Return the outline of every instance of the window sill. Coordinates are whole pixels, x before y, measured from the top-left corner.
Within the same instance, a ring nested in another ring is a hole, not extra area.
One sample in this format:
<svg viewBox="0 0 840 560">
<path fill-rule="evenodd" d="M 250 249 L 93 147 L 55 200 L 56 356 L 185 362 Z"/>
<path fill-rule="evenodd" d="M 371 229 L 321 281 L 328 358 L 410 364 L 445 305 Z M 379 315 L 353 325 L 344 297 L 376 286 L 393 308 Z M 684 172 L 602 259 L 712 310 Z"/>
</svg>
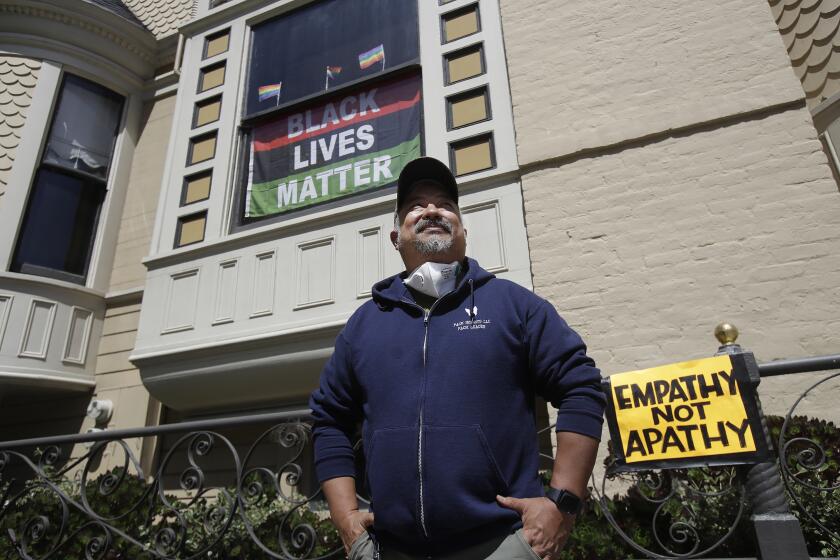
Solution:
<svg viewBox="0 0 840 560">
<path fill-rule="evenodd" d="M 0 273 L 0 285 L 4 284 L 7 280 L 33 285 L 33 284 L 62 290 L 75 293 L 81 293 L 92 297 L 104 299 L 106 293 L 86 287 L 76 283 L 54 279 L 46 277 L 5 271 Z"/>
</svg>

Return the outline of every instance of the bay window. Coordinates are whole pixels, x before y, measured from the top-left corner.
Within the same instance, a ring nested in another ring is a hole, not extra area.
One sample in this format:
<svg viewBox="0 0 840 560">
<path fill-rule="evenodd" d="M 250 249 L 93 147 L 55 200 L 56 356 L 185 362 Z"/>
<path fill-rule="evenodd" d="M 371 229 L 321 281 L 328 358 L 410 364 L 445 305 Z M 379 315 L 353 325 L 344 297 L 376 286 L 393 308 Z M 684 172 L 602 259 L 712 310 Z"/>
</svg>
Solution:
<svg viewBox="0 0 840 560">
<path fill-rule="evenodd" d="M 81 284 L 85 283 L 101 207 L 107 190 L 107 183 L 115 143 L 123 113 L 124 98 L 102 86 L 71 74 L 66 74 L 63 79 L 48 136 L 29 197 L 15 247 L 11 271 L 49 277 Z"/>
</svg>

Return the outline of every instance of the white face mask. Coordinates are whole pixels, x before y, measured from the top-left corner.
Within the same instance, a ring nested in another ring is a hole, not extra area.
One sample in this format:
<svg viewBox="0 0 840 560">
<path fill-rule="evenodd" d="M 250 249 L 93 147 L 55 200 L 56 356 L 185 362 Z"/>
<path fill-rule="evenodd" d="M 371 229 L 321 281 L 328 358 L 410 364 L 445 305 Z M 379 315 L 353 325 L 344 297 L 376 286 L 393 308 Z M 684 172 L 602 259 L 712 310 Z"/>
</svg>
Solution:
<svg viewBox="0 0 840 560">
<path fill-rule="evenodd" d="M 456 283 L 459 263 L 456 261 L 451 263 L 441 263 L 427 262 L 416 269 L 404 280 L 405 285 L 432 297 L 438 298 L 454 289 Z"/>
</svg>

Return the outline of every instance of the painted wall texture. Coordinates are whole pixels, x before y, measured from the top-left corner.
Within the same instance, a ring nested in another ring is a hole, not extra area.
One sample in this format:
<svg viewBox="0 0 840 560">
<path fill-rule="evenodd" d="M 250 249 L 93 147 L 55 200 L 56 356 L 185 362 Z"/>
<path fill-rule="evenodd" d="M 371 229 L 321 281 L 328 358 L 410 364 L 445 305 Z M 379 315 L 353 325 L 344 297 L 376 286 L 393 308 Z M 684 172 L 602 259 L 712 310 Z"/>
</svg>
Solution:
<svg viewBox="0 0 840 560">
<path fill-rule="evenodd" d="M 4 55 L 0 57 L 0 204 L 8 186 L 8 180 L 15 158 L 15 154 L 20 141 L 22 131 L 31 103 L 33 91 L 37 82 L 38 72 L 41 64 L 38 60 Z"/>
<path fill-rule="evenodd" d="M 146 270 L 141 261 L 148 253 L 152 235 L 169 139 L 175 103 L 175 95 L 148 102 L 145 106 L 140 137 L 134 152 L 110 282 L 111 292 L 144 287 Z"/>
<path fill-rule="evenodd" d="M 768 5 L 743 0 L 699 3 L 643 3 L 600 1 L 585 4 L 505 0 L 502 10 L 535 291 L 553 302 L 568 321 L 582 332 L 605 374 L 711 355 L 718 348 L 711 331 L 724 319 L 741 328 L 740 343 L 757 354 L 759 361 L 834 353 L 840 345 L 836 312 L 840 298 L 840 197 Z M 806 384 L 802 377 L 764 381 L 761 390 L 768 413 L 783 413 Z M 810 412 L 837 418 L 827 400 L 814 399 Z M 550 33 L 557 20 L 565 23 L 559 32 Z M 545 45 L 548 36 L 558 37 L 555 44 Z"/>
<path fill-rule="evenodd" d="M 761 360 L 829 353 L 840 347 L 840 321 L 832 311 L 840 300 L 840 264 L 834 256 L 839 248 L 840 198 L 823 162 L 824 156 L 805 115 L 798 111 L 787 111 L 592 157 L 529 174 L 522 180 L 536 292 L 553 301 L 571 323 L 581 326 L 599 364 L 608 373 L 708 355 L 717 348 L 711 330 L 724 319 L 741 327 L 740 343 L 754 351 Z"/>
<path fill-rule="evenodd" d="M 520 166 L 563 156 L 694 125 L 801 99 L 802 91 L 793 74 L 777 28 L 766 4 L 742 0 L 685 3 L 677 0 L 658 2 L 607 1 L 557 3 L 549 0 L 501 0 L 501 12 L 507 54 Z"/>
</svg>

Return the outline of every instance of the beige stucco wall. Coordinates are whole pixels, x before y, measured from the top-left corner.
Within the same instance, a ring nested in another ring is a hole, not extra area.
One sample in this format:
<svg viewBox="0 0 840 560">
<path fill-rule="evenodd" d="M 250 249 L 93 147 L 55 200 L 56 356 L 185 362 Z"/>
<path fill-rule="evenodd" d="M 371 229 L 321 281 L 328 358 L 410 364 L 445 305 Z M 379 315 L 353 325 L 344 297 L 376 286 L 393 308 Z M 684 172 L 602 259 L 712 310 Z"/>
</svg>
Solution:
<svg viewBox="0 0 840 560">
<path fill-rule="evenodd" d="M 110 292 L 139 288 L 144 285 L 146 268 L 140 262 L 148 253 L 152 234 L 171 128 L 176 96 L 168 96 L 148 103 L 145 107 L 141 133 L 134 154 L 115 254 L 110 283 Z"/>
<path fill-rule="evenodd" d="M 742 329 L 741 344 L 756 352 L 759 361 L 840 352 L 840 261 L 840 197 L 805 106 L 804 96 L 767 5 L 744 0 L 693 3 L 608 1 L 560 4 L 535 0 L 504 0 L 502 9 L 527 227 L 535 291 L 551 300 L 572 325 L 581 331 L 605 374 L 711 355 L 718 346 L 712 335 L 715 324 L 727 319 Z M 813 376 L 765 379 L 761 391 L 767 412 L 783 413 Z M 839 419 L 831 402 L 835 389 L 811 399 L 805 412 Z"/>
<path fill-rule="evenodd" d="M 718 345 L 711 333 L 717 323 L 727 319 L 741 328 L 740 343 L 755 352 L 760 361 L 836 352 L 840 347 L 840 287 L 840 199 L 807 116 L 796 109 L 577 161 L 524 176 L 523 185 L 535 290 L 553 302 L 570 323 L 581 328 L 598 363 L 607 374 L 713 354 Z"/>
<path fill-rule="evenodd" d="M 717 0 L 710 2 L 602 0 L 587 2 L 556 2 L 549 0 L 501 0 L 501 11 L 514 113 L 519 161 L 521 165 L 613 144 L 802 98 L 802 91 L 794 75 L 768 5 L 750 0 Z"/>
<path fill-rule="evenodd" d="M 40 68 L 40 61 L 21 57 L 2 55 L 0 59 L 0 204 L 8 186 L 8 181 L 15 158 L 16 151 L 20 141 L 21 135 L 31 103 L 33 91 L 37 82 L 38 72 Z"/>
</svg>

